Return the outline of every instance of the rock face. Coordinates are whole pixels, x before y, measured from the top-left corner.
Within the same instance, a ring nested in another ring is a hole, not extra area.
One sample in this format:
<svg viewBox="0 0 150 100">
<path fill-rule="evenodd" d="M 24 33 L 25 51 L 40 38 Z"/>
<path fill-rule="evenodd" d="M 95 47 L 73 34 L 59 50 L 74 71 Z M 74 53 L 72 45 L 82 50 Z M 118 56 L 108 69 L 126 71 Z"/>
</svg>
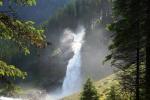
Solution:
<svg viewBox="0 0 150 100">
<path fill-rule="evenodd" d="M 87 33 L 85 38 L 85 42 L 83 46 L 82 53 L 82 70 L 83 76 L 85 80 L 89 77 L 90 77 L 95 80 L 98 80 L 112 73 L 112 69 L 109 64 L 103 64 L 103 62 L 105 59 L 105 57 L 108 53 L 108 42 L 109 44 L 108 37 L 105 35 L 108 35 L 108 32 L 102 27 L 98 27 L 93 30 Z"/>
</svg>

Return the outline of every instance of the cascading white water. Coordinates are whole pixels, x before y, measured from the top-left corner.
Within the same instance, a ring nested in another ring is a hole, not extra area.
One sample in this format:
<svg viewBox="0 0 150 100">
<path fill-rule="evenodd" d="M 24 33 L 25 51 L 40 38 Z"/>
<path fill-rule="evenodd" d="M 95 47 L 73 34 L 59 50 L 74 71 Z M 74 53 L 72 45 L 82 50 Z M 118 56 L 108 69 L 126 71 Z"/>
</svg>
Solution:
<svg viewBox="0 0 150 100">
<path fill-rule="evenodd" d="M 82 81 L 81 78 L 81 50 L 83 42 L 83 41 L 85 34 L 85 29 L 84 27 L 80 27 L 80 28 L 77 34 L 73 34 L 74 38 L 73 42 L 72 43 L 72 51 L 74 52 L 74 56 L 70 59 L 68 64 L 67 67 L 66 75 L 62 86 L 62 95 L 65 96 L 69 95 L 76 92 L 80 90 Z"/>
<path fill-rule="evenodd" d="M 4 97 L 0 97 L 0 100 L 23 100 L 21 99 L 14 98 Z"/>
</svg>

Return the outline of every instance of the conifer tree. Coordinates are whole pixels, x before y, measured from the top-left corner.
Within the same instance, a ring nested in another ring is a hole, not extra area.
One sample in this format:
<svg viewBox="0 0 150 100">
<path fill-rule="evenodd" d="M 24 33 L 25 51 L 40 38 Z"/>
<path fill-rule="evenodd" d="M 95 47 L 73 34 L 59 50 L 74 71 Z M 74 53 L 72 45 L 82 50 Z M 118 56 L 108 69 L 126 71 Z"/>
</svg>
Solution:
<svg viewBox="0 0 150 100">
<path fill-rule="evenodd" d="M 114 86 L 113 85 L 110 89 L 110 91 L 107 95 L 106 100 L 121 100 L 121 99 L 120 95 L 118 95 Z"/>
<path fill-rule="evenodd" d="M 112 59 L 113 61 L 112 60 L 113 65 L 118 66 L 125 72 L 126 69 L 135 69 L 134 73 L 133 73 L 127 75 L 128 76 L 123 75 L 122 79 L 128 79 L 128 81 L 124 81 L 132 85 L 131 89 L 132 89 L 135 94 L 135 96 L 136 100 L 140 99 L 140 92 L 141 88 L 143 93 L 143 80 L 145 79 L 145 86 L 146 94 L 145 92 L 146 98 L 144 99 L 149 100 L 150 98 L 150 50 L 150 27 L 149 29 L 150 23 L 150 8 L 149 4 L 150 4 L 149 0 L 122 0 L 124 1 L 119 0 L 115 0 L 113 5 L 115 16 L 115 21 L 110 25 L 109 29 L 114 32 L 112 45 L 110 46 L 111 54 L 106 58 L 108 59 Z M 145 73 L 140 74 L 142 73 L 140 72 L 144 70 L 141 67 L 141 63 L 143 67 L 144 65 L 145 67 Z M 125 87 L 129 89 L 129 86 Z M 133 78 L 133 74 L 136 76 L 134 77 Z M 134 79 L 134 81 L 129 81 Z M 145 78 L 142 76 L 145 75 Z"/>
<path fill-rule="evenodd" d="M 140 24 L 141 19 L 140 12 L 141 14 L 140 4 L 140 0 L 125 0 L 123 1 L 119 0 L 115 0 L 114 3 L 114 10 L 115 18 L 114 22 L 110 25 L 109 29 L 114 32 L 113 38 L 113 42 L 109 49 L 111 50 L 111 54 L 108 56 L 107 57 L 108 59 L 112 59 L 112 65 L 116 66 L 122 70 L 122 71 L 126 72 L 127 69 L 135 69 L 134 73 L 131 73 L 127 75 L 125 74 L 121 76 L 124 84 L 122 86 L 125 88 L 129 89 L 129 92 L 131 89 L 133 93 L 134 92 L 136 99 L 139 100 L 140 90 L 139 92 L 140 84 L 140 73 L 141 69 L 140 67 L 142 62 L 144 62 L 144 58 L 142 49 L 143 47 L 143 36 L 141 35 Z M 126 87 L 126 83 L 127 83 L 131 84 Z"/>
<path fill-rule="evenodd" d="M 82 92 L 80 100 L 99 100 L 99 96 L 96 89 L 93 85 L 91 80 L 89 79 L 88 79 L 85 84 L 83 90 L 83 92 Z"/>
</svg>

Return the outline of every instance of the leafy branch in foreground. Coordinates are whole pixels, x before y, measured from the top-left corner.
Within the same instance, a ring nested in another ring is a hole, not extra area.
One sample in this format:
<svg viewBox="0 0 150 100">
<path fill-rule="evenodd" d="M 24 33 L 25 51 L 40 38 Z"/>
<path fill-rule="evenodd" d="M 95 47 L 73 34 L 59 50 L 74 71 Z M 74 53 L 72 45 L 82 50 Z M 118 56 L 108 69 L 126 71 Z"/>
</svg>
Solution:
<svg viewBox="0 0 150 100">
<path fill-rule="evenodd" d="M 30 54 L 30 49 L 28 49 L 32 46 L 34 46 L 38 48 L 43 48 L 47 45 L 44 33 L 44 30 L 38 29 L 34 27 L 34 22 L 30 21 L 25 21 L 15 18 L 12 17 L 9 13 L 5 13 L 5 11 L 2 13 L 1 11 L 0 16 L 0 85 L 2 84 L 7 87 L 8 87 L 12 84 L 11 79 L 19 78 L 24 79 L 26 78 L 27 74 L 27 73 L 22 71 L 18 68 L 13 65 L 10 65 L 6 63 L 11 54 L 9 53 L 13 53 L 12 55 L 15 53 L 22 51 L 25 55 Z M 12 3 L 16 4 L 23 5 L 31 6 L 36 4 L 36 0 L 8 0 L 8 2 L 11 6 Z M 0 0 L 0 6 L 3 6 L 3 0 Z M 0 89 L 4 88 L 6 87 L 0 87 Z M 5 60 L 6 62 L 3 61 Z M 9 48 L 11 49 L 8 49 Z M 4 85 L 5 84 L 7 85 Z"/>
<path fill-rule="evenodd" d="M 45 35 L 42 33 L 45 31 L 41 30 L 36 29 L 33 25 L 35 24 L 31 21 L 27 21 L 27 22 L 17 20 L 10 17 L 4 14 L 0 14 L 0 39 L 3 40 L 11 40 L 11 41 L 16 43 L 25 53 L 29 54 L 29 52 L 28 48 L 29 44 L 34 45 L 37 47 L 41 48 L 45 46 L 46 44 L 45 39 Z"/>
<path fill-rule="evenodd" d="M 45 31 L 41 30 L 36 29 L 33 25 L 35 24 L 31 21 L 28 21 L 26 22 L 14 19 L 4 14 L 0 14 L 0 38 L 1 42 L 9 41 L 9 43 L 13 43 L 16 44 L 16 48 L 17 47 L 25 53 L 25 55 L 30 54 L 30 52 L 29 47 L 32 46 L 30 45 L 35 46 L 39 48 L 42 48 L 46 46 L 45 35 L 43 34 L 44 32 Z M 5 76 L 14 77 L 25 78 L 26 74 L 20 70 L 15 67 L 11 65 L 7 65 L 5 62 L 1 61 L 0 62 L 0 76 Z M 4 51 L 3 53 L 5 53 Z"/>
<path fill-rule="evenodd" d="M 31 6 L 36 5 L 36 0 L 8 0 L 9 3 L 15 3 L 21 5 L 27 5 Z M 4 5 L 3 4 L 3 0 L 0 0 L 0 6 Z"/>
<path fill-rule="evenodd" d="M 25 78 L 27 75 L 27 73 L 26 72 L 22 72 L 21 70 L 17 68 L 13 65 L 9 65 L 4 62 L 0 60 L 0 76 L 3 77 L 3 76 L 7 77 L 11 77 L 16 78 L 16 77 L 20 78 L 25 79 Z"/>
</svg>

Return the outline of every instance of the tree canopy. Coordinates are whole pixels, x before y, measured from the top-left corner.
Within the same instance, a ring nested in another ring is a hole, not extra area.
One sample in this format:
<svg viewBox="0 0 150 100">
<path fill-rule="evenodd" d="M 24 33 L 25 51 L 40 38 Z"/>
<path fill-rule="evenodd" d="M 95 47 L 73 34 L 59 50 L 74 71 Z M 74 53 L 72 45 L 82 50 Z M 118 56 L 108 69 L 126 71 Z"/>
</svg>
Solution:
<svg viewBox="0 0 150 100">
<path fill-rule="evenodd" d="M 25 55 L 30 54 L 30 47 L 33 46 L 37 47 L 38 48 L 44 48 L 46 45 L 46 38 L 44 34 L 44 30 L 40 29 L 37 29 L 32 21 L 24 21 L 20 19 L 15 18 L 8 13 L 2 12 L 0 12 L 0 43 L 1 41 L 0 47 L 0 51 L 2 51 L 0 54 L 0 81 L 3 81 L 7 79 L 8 78 L 12 78 L 14 79 L 18 77 L 19 78 L 25 79 L 25 78 L 27 75 L 27 73 L 22 71 L 18 68 L 13 65 L 11 65 L 7 64 L 7 58 L 11 55 L 7 55 L 7 51 L 11 51 L 15 50 L 17 51 L 16 53 L 20 52 L 22 51 Z M 8 1 L 10 4 L 13 3 L 21 5 L 27 5 L 31 6 L 36 4 L 36 0 L 10 0 Z M 3 6 L 3 0 L 0 0 L 0 5 Z M 6 44 L 8 43 L 9 45 Z M 16 49 L 13 49 L 14 48 Z"/>
<path fill-rule="evenodd" d="M 95 87 L 93 85 L 91 80 L 89 79 L 88 79 L 85 84 L 84 87 L 83 92 L 82 92 L 80 100 L 99 100 L 99 96 L 97 91 Z"/>
<path fill-rule="evenodd" d="M 125 83 L 121 85 L 125 88 L 128 89 L 133 92 L 136 99 L 137 100 L 138 100 L 142 97 L 141 92 L 143 92 L 139 90 L 144 90 L 149 91 L 145 94 L 150 94 L 149 83 L 149 78 L 148 78 L 150 73 L 149 66 L 150 66 L 149 62 L 150 60 L 149 56 L 150 48 L 147 44 L 149 44 L 149 35 L 148 35 L 150 31 L 147 27 L 149 27 L 149 14 L 148 10 L 149 8 L 148 1 L 146 0 L 126 0 L 122 1 L 120 0 L 117 0 L 113 1 L 114 20 L 112 24 L 108 25 L 108 29 L 115 33 L 113 34 L 112 39 L 112 43 L 109 48 L 111 52 L 111 54 L 106 57 L 107 60 L 111 60 L 113 65 L 125 72 L 123 73 L 125 74 L 121 75 L 120 74 L 122 81 Z M 145 90 L 143 87 L 144 82 L 143 81 L 143 76 L 147 76 L 147 78 L 145 78 L 146 82 L 145 83 L 147 84 Z M 125 86 L 130 83 L 130 86 Z M 145 62 L 147 63 L 145 65 L 144 61 Z M 145 66 L 145 68 L 142 67 Z M 127 72 L 130 71 L 132 72 Z M 145 97 L 148 98 L 150 97 Z"/>
<path fill-rule="evenodd" d="M 21 5 L 30 5 L 28 6 L 36 5 L 36 0 L 8 0 L 8 1 L 11 5 L 13 3 Z M 1 0 L 0 1 L 0 5 L 3 5 L 3 2 L 5 1 Z"/>
</svg>

